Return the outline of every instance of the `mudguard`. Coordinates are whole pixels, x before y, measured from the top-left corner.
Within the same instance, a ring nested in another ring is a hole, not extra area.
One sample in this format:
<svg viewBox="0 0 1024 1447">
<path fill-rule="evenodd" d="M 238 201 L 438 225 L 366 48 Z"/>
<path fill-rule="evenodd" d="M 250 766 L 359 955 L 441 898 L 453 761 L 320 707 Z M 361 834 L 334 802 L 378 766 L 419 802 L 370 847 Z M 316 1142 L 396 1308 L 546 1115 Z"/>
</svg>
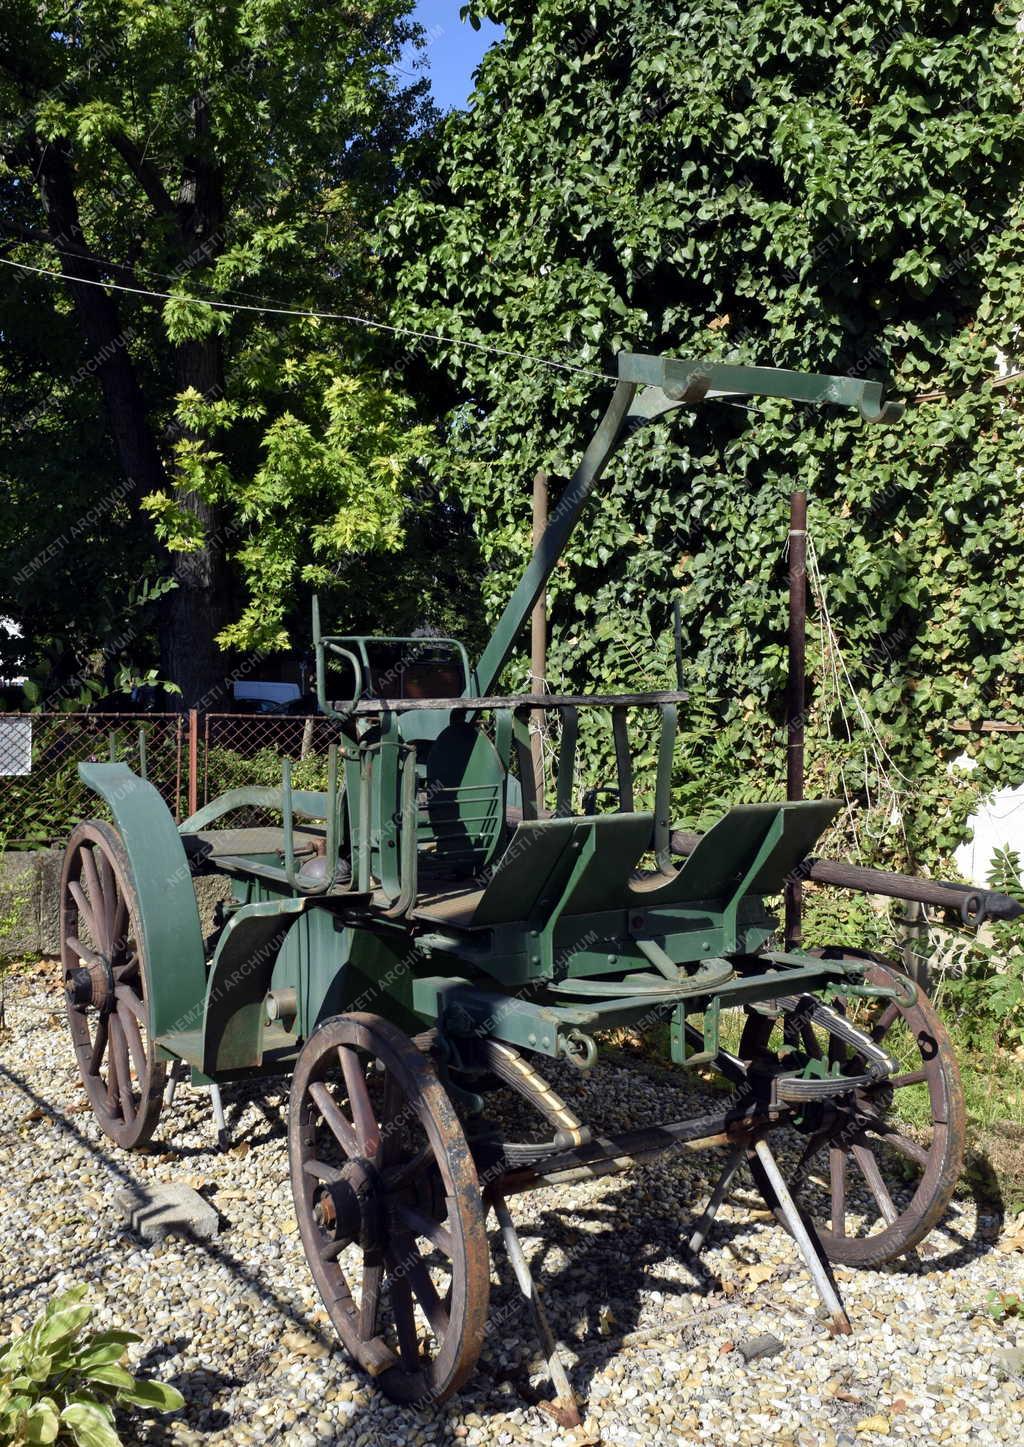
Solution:
<svg viewBox="0 0 1024 1447">
<path fill-rule="evenodd" d="M 145 983 L 150 1037 L 197 1029 L 202 1025 L 206 990 L 203 937 L 190 867 L 174 819 L 156 788 L 123 763 L 80 763 L 77 770 L 84 783 L 105 801 L 128 854 L 135 888 L 145 961 Z"/>
</svg>

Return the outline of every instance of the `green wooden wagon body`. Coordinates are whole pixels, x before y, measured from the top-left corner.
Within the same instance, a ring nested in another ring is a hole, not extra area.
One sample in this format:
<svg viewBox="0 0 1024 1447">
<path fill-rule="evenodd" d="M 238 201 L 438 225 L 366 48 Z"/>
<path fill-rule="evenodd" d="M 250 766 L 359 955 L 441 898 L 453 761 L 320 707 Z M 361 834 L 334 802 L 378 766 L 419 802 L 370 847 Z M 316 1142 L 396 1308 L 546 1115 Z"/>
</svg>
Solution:
<svg viewBox="0 0 1024 1447">
<path fill-rule="evenodd" d="M 682 692 L 604 697 L 505 696 L 492 692 L 519 634 L 616 447 L 633 431 L 688 405 L 739 395 L 785 396 L 799 404 L 856 407 L 867 422 L 897 420 L 876 382 L 622 354 L 613 398 L 482 656 L 474 665 L 456 641 L 375 639 L 314 631 L 320 709 L 338 725 L 324 792 L 293 789 L 286 759 L 279 787 L 232 790 L 177 826 L 154 788 L 121 763 L 80 766 L 114 822 L 80 825 L 69 845 L 64 875 L 64 956 L 71 1028 L 83 1076 L 102 1127 L 126 1147 L 143 1142 L 156 1126 L 168 1065 L 187 1065 L 196 1084 L 292 1074 L 289 1145 L 299 1227 L 313 1274 L 347 1348 L 393 1397 L 441 1400 L 464 1381 L 482 1347 L 489 1277 L 485 1219 L 492 1208 L 548 1349 L 559 1414 L 575 1411 L 505 1201 L 517 1190 L 605 1173 L 666 1150 L 702 1143 L 726 1151 L 725 1170 L 689 1245 L 699 1250 L 732 1175 L 744 1161 L 804 1255 L 837 1331 L 849 1329 L 828 1262 L 872 1265 L 912 1248 L 940 1218 L 954 1185 L 963 1149 L 963 1105 L 949 1043 L 926 997 L 896 966 L 849 950 L 780 948 L 770 906 L 837 812 L 835 801 L 769 802 L 732 809 L 679 860 L 671 825 L 671 767 Z M 555 1089 L 563 1064 L 589 1069 L 605 1030 L 658 1032 L 677 1066 L 719 1072 L 733 1088 L 718 1114 L 640 1125 L 622 1137 L 600 1138 Z M 579 714 L 599 709 L 615 756 L 614 809 L 573 812 Z M 538 808 L 529 723 L 538 708 L 560 721 L 554 807 Z M 637 807 L 629 734 L 641 710 L 654 718 L 659 751 L 651 808 Z M 535 1112 L 540 1139 L 513 1140 L 487 1113 L 500 1090 L 513 1092 Z M 213 938 L 202 937 L 194 877 L 212 872 L 230 885 Z M 923 1092 L 930 1127 L 908 1134 L 890 1108 L 898 1089 Z M 767 1138 L 781 1128 L 795 1134 L 802 1150 L 794 1185 L 785 1182 Z M 239 809 L 258 810 L 272 823 L 235 828 Z M 817 1206 L 807 1200 L 813 1165 L 825 1187 Z M 723 1046 L 723 1016 L 732 1010 L 740 1022 Z"/>
</svg>

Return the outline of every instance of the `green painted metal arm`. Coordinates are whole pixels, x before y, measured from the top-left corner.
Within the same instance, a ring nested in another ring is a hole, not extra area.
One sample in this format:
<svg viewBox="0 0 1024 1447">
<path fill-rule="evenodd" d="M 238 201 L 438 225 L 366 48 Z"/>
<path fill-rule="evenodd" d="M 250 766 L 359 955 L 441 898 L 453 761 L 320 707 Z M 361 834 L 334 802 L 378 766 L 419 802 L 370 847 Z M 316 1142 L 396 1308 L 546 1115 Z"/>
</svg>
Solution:
<svg viewBox="0 0 1024 1447">
<path fill-rule="evenodd" d="M 281 811 L 283 806 L 283 791 L 281 786 L 252 785 L 233 788 L 218 796 L 185 820 L 178 826 L 180 833 L 191 833 L 203 830 L 225 815 L 241 807 L 249 806 Z M 306 819 L 329 820 L 329 793 L 297 790 L 292 792 L 292 808 L 295 815 Z"/>
<path fill-rule="evenodd" d="M 514 645 L 517 635 L 528 617 L 566 545 L 587 499 L 614 451 L 637 389 L 633 382 L 619 381 L 595 435 L 551 515 L 546 529 L 518 585 L 505 608 L 465 690 L 466 696 L 489 695 Z"/>
<path fill-rule="evenodd" d="M 902 404 L 883 401 L 883 384 L 851 377 L 801 373 L 782 369 L 738 366 L 705 360 L 678 359 L 623 352 L 618 357 L 619 382 L 595 434 L 552 513 L 546 529 L 467 684 L 464 696 L 489 695 L 524 625 L 565 548 L 587 500 L 624 435 L 625 425 L 629 419 L 650 421 L 680 407 L 716 397 L 751 396 L 781 397 L 800 402 L 855 407 L 864 421 L 894 423 L 903 414 Z"/>
<path fill-rule="evenodd" d="M 138 777 L 123 763 L 80 763 L 77 770 L 84 783 L 107 803 L 129 858 L 138 905 L 138 918 L 147 965 L 146 989 L 150 1037 L 197 1029 L 202 1024 L 206 986 L 203 939 L 191 872 L 180 836 L 168 808 L 153 785 Z"/>
<path fill-rule="evenodd" d="M 725 364 L 702 359 L 679 359 L 622 352 L 617 360 L 620 379 L 662 391 L 669 402 L 691 404 L 718 397 L 753 396 L 774 397 L 818 405 L 825 404 L 856 408 L 864 422 L 894 424 L 904 413 L 903 403 L 883 400 L 883 383 L 848 376 L 804 373 L 783 369 Z"/>
</svg>

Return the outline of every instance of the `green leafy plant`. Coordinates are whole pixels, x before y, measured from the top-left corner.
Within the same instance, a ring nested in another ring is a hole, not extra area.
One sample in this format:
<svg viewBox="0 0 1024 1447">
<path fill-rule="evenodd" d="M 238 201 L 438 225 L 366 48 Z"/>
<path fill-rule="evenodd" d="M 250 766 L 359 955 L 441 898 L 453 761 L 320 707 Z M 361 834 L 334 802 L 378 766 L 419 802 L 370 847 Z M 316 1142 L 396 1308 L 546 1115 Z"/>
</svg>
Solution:
<svg viewBox="0 0 1024 1447">
<path fill-rule="evenodd" d="M 647 687 L 672 674 L 666 642 L 673 594 L 682 604 L 685 708 L 673 820 L 696 827 L 727 803 L 780 796 L 784 779 L 785 543 L 789 489 L 808 488 L 813 556 L 809 637 L 808 795 L 839 794 L 855 806 L 820 849 L 884 867 L 946 873 L 977 794 L 1022 777 L 1024 740 L 1012 734 L 950 736 L 950 721 L 1018 718 L 1024 694 L 1018 528 L 1024 447 L 1018 382 L 992 384 L 993 374 L 1019 358 L 1021 169 L 1019 2 L 937 7 L 920 0 L 846 0 L 811 8 L 799 0 L 710 0 L 699 12 L 626 0 L 480 0 L 469 8 L 505 27 L 478 69 L 472 109 L 453 115 L 409 161 L 402 190 L 382 219 L 381 256 L 396 267 L 396 321 L 451 339 L 407 369 L 408 384 L 449 409 L 443 486 L 471 508 L 483 563 L 483 604 L 495 617 L 527 555 L 530 504 L 525 479 L 544 465 L 554 506 L 589 427 L 606 403 L 617 349 L 889 378 L 909 406 L 900 428 L 872 428 L 824 408 L 706 406 L 663 427 L 640 428 L 615 459 L 549 585 L 549 680 L 569 693 Z M 518 348 L 588 369 L 556 375 L 513 355 Z M 969 782 L 948 766 L 962 748 L 978 762 Z M 505 359 L 465 346 L 465 339 L 508 347 Z"/>
<path fill-rule="evenodd" d="M 130 1331 L 110 1330 L 102 1332 L 86 1331 L 94 1307 L 85 1300 L 87 1288 L 82 1284 L 51 1300 L 32 1328 L 12 1340 L 0 1354 L 0 1442 L 16 1447 L 30 1444 L 75 1443 L 79 1447 L 118 1447 L 122 1440 L 115 1427 L 114 1407 L 139 1407 L 162 1412 L 176 1411 L 185 1404 L 180 1391 L 166 1384 L 135 1379 L 123 1366 L 126 1346 L 142 1339 Z"/>
<path fill-rule="evenodd" d="M 986 1308 L 990 1316 L 997 1322 L 1001 1322 L 1010 1317 L 1017 1317 L 1024 1316 L 1024 1297 L 1015 1292 L 1000 1291 L 993 1289 L 988 1292 L 986 1300 Z"/>
<path fill-rule="evenodd" d="M 996 922 L 989 927 L 990 940 L 964 935 L 951 966 L 942 974 L 936 996 L 943 1008 L 955 1017 L 961 1039 L 969 1046 L 988 1052 L 998 1046 L 1018 1048 L 1024 1045 L 1024 928 L 1020 920 Z M 988 877 L 989 886 L 1024 901 L 1020 860 L 1012 850 L 997 850 Z"/>
</svg>

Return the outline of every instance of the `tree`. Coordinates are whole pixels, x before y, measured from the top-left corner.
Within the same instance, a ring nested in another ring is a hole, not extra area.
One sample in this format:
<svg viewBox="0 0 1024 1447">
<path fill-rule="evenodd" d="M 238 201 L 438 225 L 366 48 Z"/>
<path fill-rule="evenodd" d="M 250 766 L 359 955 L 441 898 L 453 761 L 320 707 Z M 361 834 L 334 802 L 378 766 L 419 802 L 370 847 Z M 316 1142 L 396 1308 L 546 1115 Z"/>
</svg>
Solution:
<svg viewBox="0 0 1024 1447">
<path fill-rule="evenodd" d="M 46 516 L 57 498 L 68 521 L 68 474 L 77 507 L 117 491 L 117 505 L 95 520 L 91 536 L 112 560 L 113 612 L 126 559 L 135 575 L 155 532 L 169 550 L 158 567 L 174 584 L 160 600 L 160 667 L 187 703 L 210 702 L 225 672 L 220 646 L 280 646 L 289 594 L 303 565 L 329 568 L 356 539 L 362 548 L 396 547 L 406 469 L 416 447 L 394 448 L 406 409 L 373 378 L 367 335 L 342 323 L 317 327 L 309 318 L 226 310 L 208 304 L 217 300 L 258 307 L 261 296 L 295 310 L 372 310 L 377 290 L 376 263 L 366 241 L 370 221 L 396 184 L 399 144 L 432 117 L 423 81 L 405 84 L 394 67 L 404 47 L 421 43 L 409 0 L 367 0 L 358 7 L 314 2 L 297 8 L 280 0 L 0 0 L 0 253 L 6 260 L 62 272 L 63 283 L 1 267 L 0 322 L 18 340 L 0 459 L 18 491 L 38 499 L 22 511 L 15 558 L 38 556 Z M 345 457 L 342 437 L 372 416 L 387 454 L 367 446 Z M 37 613 L 15 583 L 0 608 L 27 619 L 34 634 Z M 317 519 L 316 555 L 305 545 L 304 523 Z M 23 520 L 41 516 L 34 555 Z M 147 289 L 174 294 L 170 301 L 136 294 Z M 25 445 L 39 472 L 26 477 Z M 292 553 L 286 558 L 274 538 L 284 533 Z M 91 417 L 101 400 L 105 427 Z"/>
<path fill-rule="evenodd" d="M 408 370 L 415 384 L 442 391 L 452 419 L 450 465 L 476 512 L 492 616 L 522 564 L 528 539 L 528 479 L 539 464 L 564 477 L 605 399 L 617 349 L 893 377 L 898 395 L 936 394 L 911 407 L 901 430 L 866 429 L 850 419 L 766 404 L 751 412 L 721 405 L 636 436 L 613 466 L 603 502 L 590 510 L 554 580 L 552 675 L 574 687 L 669 682 L 668 601 L 682 598 L 690 720 L 679 808 L 696 821 L 714 814 L 725 800 L 779 792 L 783 771 L 785 497 L 798 480 L 812 488 L 811 517 L 832 633 L 812 659 L 819 788 L 835 788 L 840 764 L 851 792 L 888 801 L 862 851 L 907 863 L 936 860 L 958 839 L 946 762 L 963 745 L 947 728 L 955 716 L 1019 718 L 1024 670 L 1019 526 L 1024 456 L 1018 390 L 989 381 L 1013 353 L 1023 318 L 1019 4 L 922 0 L 711 0 L 699 7 L 604 0 L 477 4 L 506 31 L 484 58 L 470 111 L 447 122 L 439 157 L 431 152 L 386 219 L 385 256 L 400 265 L 398 318 L 457 340 Z M 589 369 L 565 373 L 460 347 L 458 340 L 488 341 Z M 1024 751 L 1010 739 L 983 751 L 979 784 L 1024 768 Z M 850 681 L 838 669 L 834 644 L 841 644 Z"/>
</svg>

